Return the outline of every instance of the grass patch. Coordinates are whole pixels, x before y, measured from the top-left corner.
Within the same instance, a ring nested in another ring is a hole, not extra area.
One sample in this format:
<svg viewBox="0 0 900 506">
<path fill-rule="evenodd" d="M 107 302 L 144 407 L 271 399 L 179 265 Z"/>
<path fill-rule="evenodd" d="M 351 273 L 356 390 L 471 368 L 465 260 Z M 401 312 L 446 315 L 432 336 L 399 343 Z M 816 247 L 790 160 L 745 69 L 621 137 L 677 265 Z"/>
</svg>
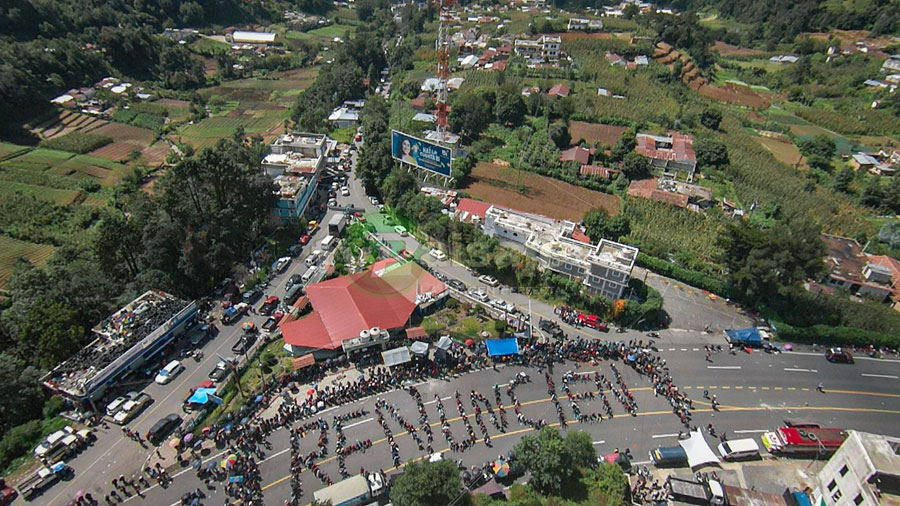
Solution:
<svg viewBox="0 0 900 506">
<path fill-rule="evenodd" d="M 344 25 L 334 24 L 327 26 L 318 28 L 311 30 L 307 33 L 318 36 L 330 38 L 337 37 L 341 37 L 342 39 L 346 39 L 345 35 L 355 33 L 356 29 L 353 25 Z"/>
<path fill-rule="evenodd" d="M 20 240 L 4 235 L 0 235 L 0 288 L 5 288 L 7 282 L 12 274 L 14 264 L 18 258 L 24 258 L 28 260 L 33 264 L 40 267 L 46 263 L 55 251 L 55 247 L 44 244 L 37 244 Z"/>
<path fill-rule="evenodd" d="M 214 56 L 218 53 L 230 51 L 231 46 L 229 44 L 213 39 L 205 37 L 201 37 L 188 45 L 189 49 L 194 52 L 206 56 Z"/>
<path fill-rule="evenodd" d="M 332 138 L 335 139 L 338 143 L 349 144 L 352 142 L 356 132 L 356 127 L 351 126 L 347 128 L 334 130 L 328 135 Z"/>
<path fill-rule="evenodd" d="M 89 133 L 85 133 L 78 131 L 73 132 L 41 142 L 41 146 L 51 149 L 73 152 L 73 153 L 84 154 L 104 146 L 113 142 L 112 138 L 108 136 Z"/>
<path fill-rule="evenodd" d="M 71 190 L 57 189 L 9 181 L 2 181 L 0 184 L 0 197 L 7 197 L 18 194 L 57 204 L 63 206 L 73 203 L 80 196 L 81 192 L 77 190 Z"/>
<path fill-rule="evenodd" d="M 5 142 L 0 141 L 0 160 L 3 160 L 17 156 L 27 151 L 32 148 L 11 143 Z"/>
</svg>

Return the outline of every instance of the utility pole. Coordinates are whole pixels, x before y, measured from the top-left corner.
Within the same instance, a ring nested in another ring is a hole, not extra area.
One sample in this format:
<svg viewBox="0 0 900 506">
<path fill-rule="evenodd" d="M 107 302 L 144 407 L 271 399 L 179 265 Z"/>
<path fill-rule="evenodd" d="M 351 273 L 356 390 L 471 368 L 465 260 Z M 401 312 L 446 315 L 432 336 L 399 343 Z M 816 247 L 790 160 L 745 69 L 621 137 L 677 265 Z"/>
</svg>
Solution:
<svg viewBox="0 0 900 506">
<path fill-rule="evenodd" d="M 227 359 L 216 353 L 216 355 L 225 363 L 229 365 L 232 370 L 238 390 L 240 394 L 243 398 L 247 398 L 247 397 L 242 388 L 238 372 L 236 365 L 233 361 Z M 245 348 L 245 357 L 246 355 L 246 346 Z"/>
</svg>

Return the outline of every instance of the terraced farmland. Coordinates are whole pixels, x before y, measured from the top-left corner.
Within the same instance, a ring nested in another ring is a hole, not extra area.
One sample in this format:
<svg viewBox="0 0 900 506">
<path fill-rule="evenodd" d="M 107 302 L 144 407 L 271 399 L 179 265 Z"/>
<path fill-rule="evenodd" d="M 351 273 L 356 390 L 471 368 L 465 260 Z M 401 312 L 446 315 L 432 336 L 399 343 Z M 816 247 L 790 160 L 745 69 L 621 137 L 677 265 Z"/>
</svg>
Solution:
<svg viewBox="0 0 900 506">
<path fill-rule="evenodd" d="M 17 258 L 25 258 L 37 265 L 43 265 L 51 257 L 55 250 L 53 246 L 32 243 L 18 240 L 4 235 L 0 235 L 0 290 L 5 287 L 13 271 L 13 267 Z"/>
</svg>

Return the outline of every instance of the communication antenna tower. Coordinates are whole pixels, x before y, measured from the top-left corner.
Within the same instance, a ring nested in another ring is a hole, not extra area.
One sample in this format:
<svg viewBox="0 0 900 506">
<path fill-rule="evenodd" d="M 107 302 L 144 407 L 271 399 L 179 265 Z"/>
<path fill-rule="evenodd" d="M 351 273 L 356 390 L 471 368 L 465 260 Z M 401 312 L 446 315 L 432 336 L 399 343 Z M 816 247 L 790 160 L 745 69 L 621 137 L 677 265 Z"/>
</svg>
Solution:
<svg viewBox="0 0 900 506">
<path fill-rule="evenodd" d="M 440 143 L 444 144 L 447 132 L 447 112 L 448 108 L 447 101 L 448 80 L 450 73 L 450 24 L 451 20 L 450 9 L 455 0 L 439 0 L 439 32 L 436 44 L 438 60 L 438 87 L 436 95 L 436 115 L 437 131 Z"/>
</svg>

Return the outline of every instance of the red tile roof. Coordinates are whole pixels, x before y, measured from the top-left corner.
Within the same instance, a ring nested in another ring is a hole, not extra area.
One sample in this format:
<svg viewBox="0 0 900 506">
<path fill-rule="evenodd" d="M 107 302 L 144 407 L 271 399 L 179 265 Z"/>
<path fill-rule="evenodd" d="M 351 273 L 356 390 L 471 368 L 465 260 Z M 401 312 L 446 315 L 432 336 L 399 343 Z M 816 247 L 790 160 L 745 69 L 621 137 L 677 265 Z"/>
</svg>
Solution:
<svg viewBox="0 0 900 506">
<path fill-rule="evenodd" d="M 492 63 L 491 66 L 490 70 L 497 71 L 502 71 L 506 69 L 507 65 L 507 60 L 500 60 Z"/>
<path fill-rule="evenodd" d="M 885 267 L 891 271 L 891 283 L 892 298 L 896 301 L 900 302 L 900 260 L 884 255 L 869 255 L 869 260 L 871 263 Z"/>
<path fill-rule="evenodd" d="M 627 194 L 630 196 L 648 199 L 676 206 L 676 207 L 683 208 L 687 207 L 689 196 L 657 189 L 657 178 L 649 178 L 651 179 L 637 180 L 632 182 L 629 187 Z"/>
<path fill-rule="evenodd" d="M 469 198 L 460 198 L 457 205 L 457 212 L 460 213 L 467 212 L 471 215 L 479 216 L 484 221 L 488 209 L 493 205 L 486 202 L 476 200 Z"/>
<path fill-rule="evenodd" d="M 559 160 L 564 162 L 568 161 L 577 161 L 584 165 L 588 163 L 590 154 L 590 150 L 577 146 L 568 149 L 562 152 Z"/>
<path fill-rule="evenodd" d="M 416 327 L 411 327 L 406 329 L 406 334 L 407 338 L 412 339 L 421 339 L 427 336 L 427 334 L 423 326 Z"/>
<path fill-rule="evenodd" d="M 580 172 L 581 176 L 598 176 L 605 179 L 610 179 L 614 174 L 618 174 L 620 170 L 607 168 L 607 167 L 591 165 L 582 165 Z"/>
<path fill-rule="evenodd" d="M 343 340 L 357 337 L 361 331 L 374 327 L 386 329 L 403 327 L 416 307 L 416 295 L 428 292 L 437 295 L 445 291 L 445 285 L 414 262 L 400 264 L 396 259 L 390 258 L 375 263 L 369 270 L 317 283 L 307 287 L 307 294 L 314 310 L 309 316 L 281 325 L 282 332 L 286 344 L 302 347 L 322 349 L 339 349 Z"/>
<path fill-rule="evenodd" d="M 572 233 L 572 239 L 581 242 L 588 244 L 592 244 L 590 238 L 576 226 Z"/>
<path fill-rule="evenodd" d="M 667 136 L 672 138 L 672 149 L 656 148 L 656 142 L 651 136 L 643 134 L 639 134 L 636 138 L 637 143 L 635 151 L 647 157 L 660 160 L 681 161 L 685 161 L 696 162 L 696 157 L 692 146 L 694 138 L 690 135 L 677 132 L 670 132 Z"/>
<path fill-rule="evenodd" d="M 551 87 L 547 95 L 551 96 L 567 97 L 569 93 L 569 87 L 564 84 L 560 83 Z"/>
</svg>

